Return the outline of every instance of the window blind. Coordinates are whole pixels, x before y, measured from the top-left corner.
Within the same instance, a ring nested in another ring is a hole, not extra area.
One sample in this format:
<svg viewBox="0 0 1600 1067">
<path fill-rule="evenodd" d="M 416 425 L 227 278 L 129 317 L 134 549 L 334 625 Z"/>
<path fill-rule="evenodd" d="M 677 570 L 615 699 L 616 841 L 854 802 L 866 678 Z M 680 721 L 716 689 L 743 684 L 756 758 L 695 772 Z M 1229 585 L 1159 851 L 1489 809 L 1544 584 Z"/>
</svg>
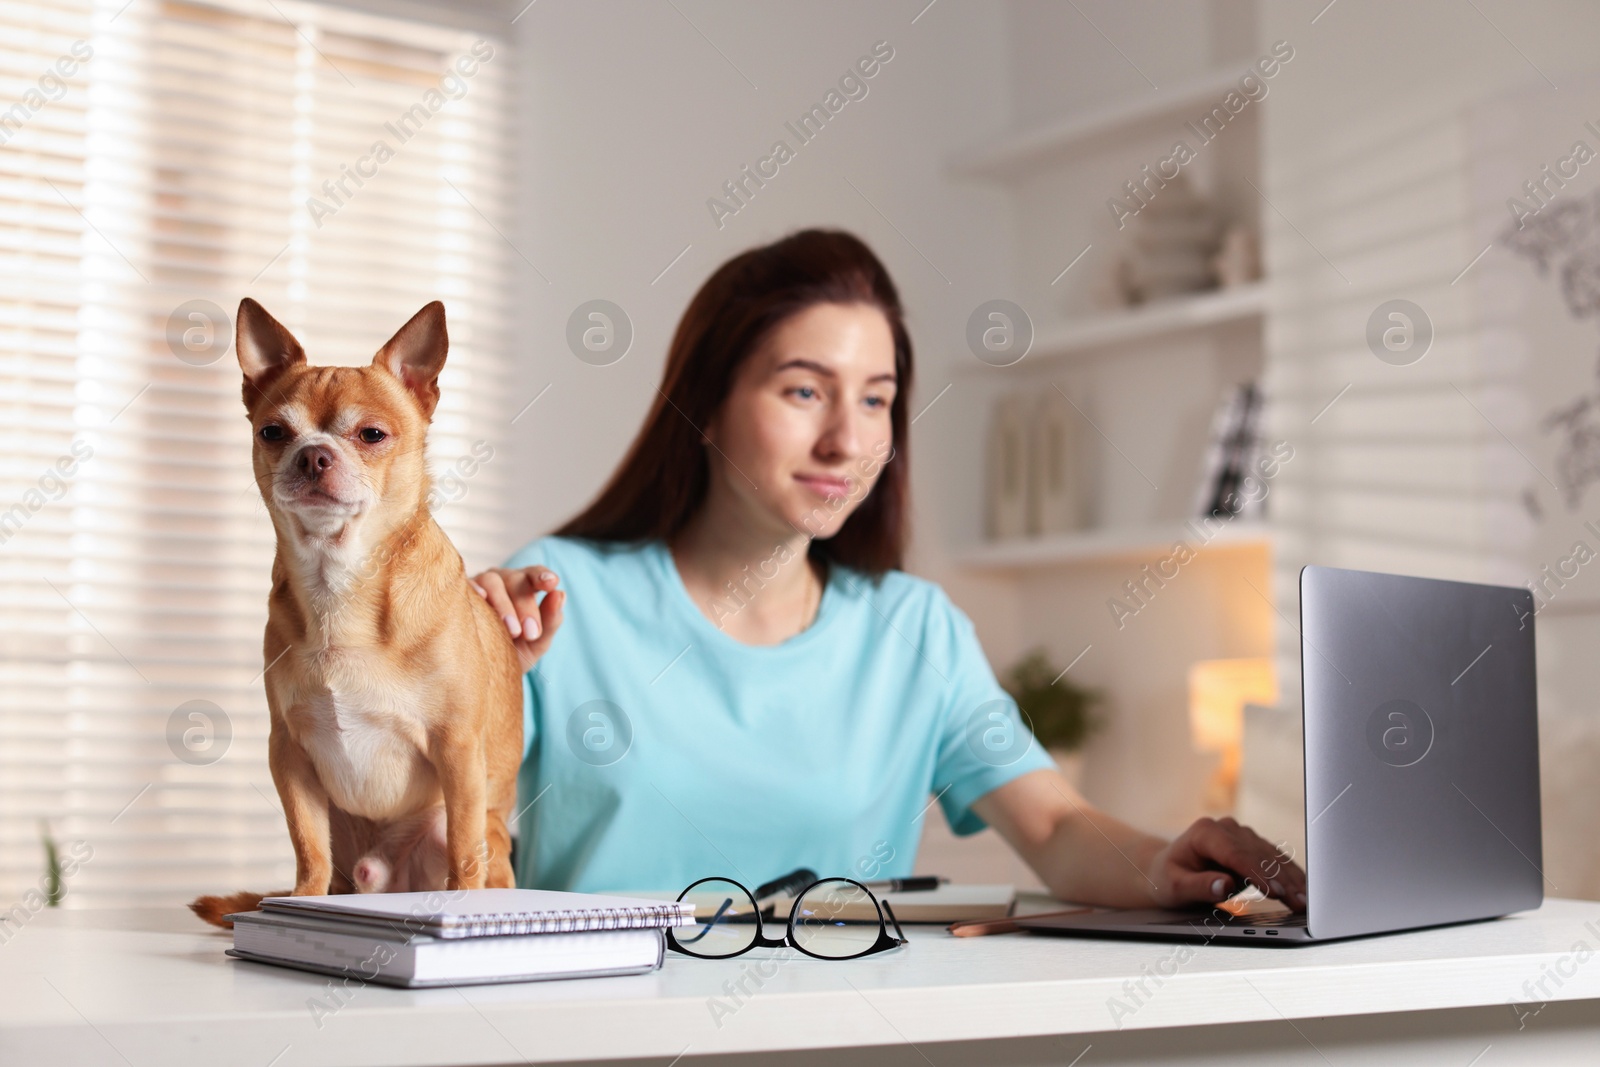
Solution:
<svg viewBox="0 0 1600 1067">
<path fill-rule="evenodd" d="M 230 329 L 239 298 L 252 295 L 301 339 L 313 363 L 359 364 L 428 300 L 445 300 L 452 346 L 429 444 L 436 516 L 474 569 L 504 544 L 497 501 L 507 481 L 502 436 L 510 431 L 505 322 L 508 270 L 505 120 L 511 59 L 501 42 L 455 29 L 288 0 L 0 2 L 0 772 L 0 911 L 21 922 L 46 886 L 42 825 L 71 859 L 62 906 L 178 904 L 201 892 L 280 889 L 293 884 L 293 856 L 266 760 L 267 717 L 261 648 L 274 535 L 255 483 Z"/>
</svg>

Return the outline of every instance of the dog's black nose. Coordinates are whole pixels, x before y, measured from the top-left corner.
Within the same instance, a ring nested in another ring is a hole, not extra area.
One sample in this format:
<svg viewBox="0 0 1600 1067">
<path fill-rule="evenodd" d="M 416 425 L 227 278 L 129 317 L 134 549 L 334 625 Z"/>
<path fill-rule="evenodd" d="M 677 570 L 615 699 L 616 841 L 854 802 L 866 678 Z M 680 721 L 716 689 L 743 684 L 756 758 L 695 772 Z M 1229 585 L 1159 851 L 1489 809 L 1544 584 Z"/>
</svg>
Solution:
<svg viewBox="0 0 1600 1067">
<path fill-rule="evenodd" d="M 324 471 L 334 464 L 335 457 L 331 450 L 321 445 L 307 445 L 296 455 L 296 464 L 299 471 L 307 478 L 315 479 Z"/>
</svg>

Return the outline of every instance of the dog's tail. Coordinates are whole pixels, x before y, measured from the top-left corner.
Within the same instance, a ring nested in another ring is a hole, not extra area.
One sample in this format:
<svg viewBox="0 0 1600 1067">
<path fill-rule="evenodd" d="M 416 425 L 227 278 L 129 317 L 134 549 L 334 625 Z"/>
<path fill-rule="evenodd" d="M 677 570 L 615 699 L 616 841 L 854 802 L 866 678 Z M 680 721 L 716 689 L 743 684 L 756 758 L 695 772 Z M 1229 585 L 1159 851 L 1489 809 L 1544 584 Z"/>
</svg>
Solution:
<svg viewBox="0 0 1600 1067">
<path fill-rule="evenodd" d="M 291 896 L 291 891 L 285 890 L 274 893 L 264 894 L 245 891 L 223 896 L 210 895 L 198 897 L 188 905 L 197 916 L 209 924 L 231 929 L 234 924 L 223 917 L 229 914 L 257 910 L 264 896 Z"/>
</svg>

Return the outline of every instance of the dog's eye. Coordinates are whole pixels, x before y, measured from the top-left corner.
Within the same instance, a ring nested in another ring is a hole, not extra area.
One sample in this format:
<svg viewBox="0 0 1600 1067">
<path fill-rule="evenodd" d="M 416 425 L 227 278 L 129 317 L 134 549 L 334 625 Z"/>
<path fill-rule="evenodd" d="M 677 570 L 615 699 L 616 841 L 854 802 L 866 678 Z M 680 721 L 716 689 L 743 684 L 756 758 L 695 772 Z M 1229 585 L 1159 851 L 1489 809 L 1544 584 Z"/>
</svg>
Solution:
<svg viewBox="0 0 1600 1067">
<path fill-rule="evenodd" d="M 272 442 L 278 442 L 284 440 L 287 435 L 283 426 L 275 424 L 269 424 L 261 429 L 260 434 L 261 438 L 265 441 Z"/>
<path fill-rule="evenodd" d="M 368 427 L 362 429 L 359 433 L 360 439 L 364 442 L 370 444 L 375 444 L 380 442 L 385 439 L 387 435 L 383 431 L 373 427 Z"/>
</svg>

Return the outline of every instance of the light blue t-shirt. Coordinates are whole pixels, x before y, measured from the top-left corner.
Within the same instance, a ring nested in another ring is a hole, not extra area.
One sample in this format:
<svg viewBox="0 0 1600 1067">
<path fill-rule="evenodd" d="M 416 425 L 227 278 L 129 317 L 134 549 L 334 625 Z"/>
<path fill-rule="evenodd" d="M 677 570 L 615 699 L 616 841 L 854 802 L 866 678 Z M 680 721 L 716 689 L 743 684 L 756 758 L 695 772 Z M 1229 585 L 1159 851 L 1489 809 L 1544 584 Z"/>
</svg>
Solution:
<svg viewBox="0 0 1600 1067">
<path fill-rule="evenodd" d="M 567 593 L 563 622 L 542 659 L 525 677 L 525 756 L 519 777 L 517 883 L 521 887 L 579 891 L 678 890 L 705 876 L 733 877 L 751 888 L 804 865 L 824 876 L 891 877 L 910 875 L 933 793 L 956 834 L 974 834 L 986 825 L 968 806 L 977 798 L 1027 771 L 1054 767 L 996 681 L 969 620 L 934 583 L 891 571 L 877 584 L 861 573 L 833 564 L 813 625 L 776 646 L 748 646 L 725 633 L 694 604 L 664 543 L 610 545 L 552 536 L 537 540 L 512 556 L 507 567 L 548 566 Z"/>
</svg>

